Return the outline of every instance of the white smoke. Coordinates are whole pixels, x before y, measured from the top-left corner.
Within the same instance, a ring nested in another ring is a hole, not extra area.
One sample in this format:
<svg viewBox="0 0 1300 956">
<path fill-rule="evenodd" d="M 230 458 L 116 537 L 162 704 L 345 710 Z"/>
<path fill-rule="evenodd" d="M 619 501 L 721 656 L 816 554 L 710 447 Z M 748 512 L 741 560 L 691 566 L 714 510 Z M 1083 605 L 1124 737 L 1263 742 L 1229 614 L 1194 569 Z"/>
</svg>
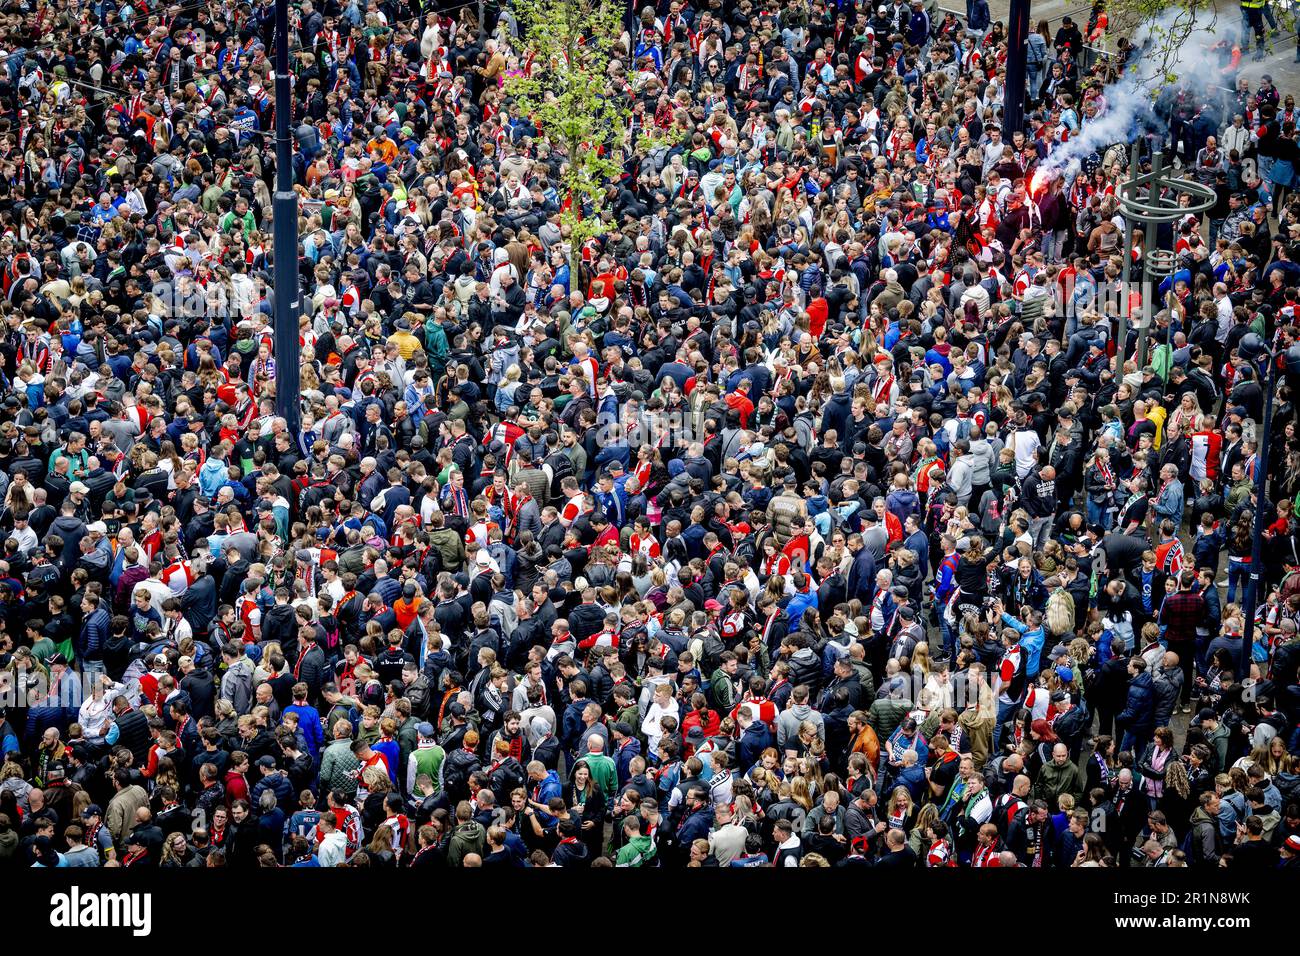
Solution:
<svg viewBox="0 0 1300 956">
<path fill-rule="evenodd" d="M 1122 77 L 1103 89 L 1104 111 L 1055 149 L 1040 165 L 1037 177 L 1045 181 L 1061 177 L 1072 180 L 1079 171 L 1083 160 L 1118 143 L 1132 143 L 1145 133 L 1164 131 L 1165 123 L 1154 110 L 1155 99 L 1167 83 L 1188 76 L 1212 83 L 1219 75 L 1220 63 L 1211 51 L 1235 25 L 1218 18 L 1212 10 L 1195 14 L 1193 22 L 1188 22 L 1189 13 L 1184 7 L 1176 7 L 1148 21 L 1135 31 L 1132 42 L 1135 50 Z"/>
</svg>

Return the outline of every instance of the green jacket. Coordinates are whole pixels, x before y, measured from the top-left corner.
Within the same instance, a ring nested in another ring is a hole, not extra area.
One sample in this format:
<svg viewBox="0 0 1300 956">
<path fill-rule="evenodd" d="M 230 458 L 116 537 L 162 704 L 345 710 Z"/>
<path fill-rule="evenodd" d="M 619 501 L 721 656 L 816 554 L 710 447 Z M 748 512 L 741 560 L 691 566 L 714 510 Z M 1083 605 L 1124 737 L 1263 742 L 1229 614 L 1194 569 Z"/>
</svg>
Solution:
<svg viewBox="0 0 1300 956">
<path fill-rule="evenodd" d="M 612 797 L 618 790 L 617 770 L 615 762 L 606 754 L 594 754 L 590 753 L 582 758 L 588 764 L 594 783 L 600 788 L 607 798 Z"/>
<path fill-rule="evenodd" d="M 428 354 L 431 374 L 435 382 L 444 373 L 449 353 L 449 345 L 445 330 L 431 318 L 425 321 L 424 329 L 425 349 Z"/>
<path fill-rule="evenodd" d="M 656 855 L 657 849 L 652 839 L 646 835 L 638 835 L 630 840 L 626 845 L 619 850 L 616 859 L 616 867 L 639 867 L 647 865 Z"/>
<path fill-rule="evenodd" d="M 486 831 L 477 821 L 471 820 L 457 826 L 450 839 L 447 852 L 447 860 L 449 865 L 453 867 L 460 867 L 465 856 L 472 852 L 483 856 L 486 843 Z"/>
<path fill-rule="evenodd" d="M 891 735 L 911 709 L 910 703 L 901 699 L 881 698 L 873 702 L 868 713 L 868 723 L 876 733 L 882 744 Z"/>
<path fill-rule="evenodd" d="M 412 755 L 415 765 L 415 775 L 427 774 L 433 783 L 435 792 L 440 791 L 440 769 L 445 756 L 444 748 L 434 744 L 428 747 L 415 750 Z"/>
<path fill-rule="evenodd" d="M 1041 768 L 1034 786 L 1034 796 L 1047 801 L 1050 811 L 1055 812 L 1057 808 L 1057 798 L 1064 793 L 1069 793 L 1078 800 L 1083 796 L 1083 783 L 1076 763 L 1068 762 L 1063 766 L 1058 766 L 1054 761 L 1050 761 Z"/>
<path fill-rule="evenodd" d="M 731 676 L 720 667 L 713 672 L 710 681 L 710 697 L 715 709 L 724 714 L 729 713 L 735 703 L 735 691 Z"/>
<path fill-rule="evenodd" d="M 442 560 L 444 569 L 453 573 L 461 568 L 465 559 L 465 550 L 462 536 L 450 528 L 444 527 L 429 532 L 429 541 L 432 546 L 437 549 Z"/>
</svg>

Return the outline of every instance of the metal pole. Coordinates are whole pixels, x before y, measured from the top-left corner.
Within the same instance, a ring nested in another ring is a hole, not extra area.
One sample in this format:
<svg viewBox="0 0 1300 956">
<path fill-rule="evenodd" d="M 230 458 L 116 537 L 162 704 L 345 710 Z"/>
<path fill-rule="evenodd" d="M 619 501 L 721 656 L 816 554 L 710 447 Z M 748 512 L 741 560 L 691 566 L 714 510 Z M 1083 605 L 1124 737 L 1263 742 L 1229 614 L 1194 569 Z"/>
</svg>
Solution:
<svg viewBox="0 0 1300 956">
<path fill-rule="evenodd" d="M 1139 372 L 1147 364 L 1146 355 L 1148 340 L 1148 331 L 1153 320 L 1152 307 L 1152 279 L 1149 263 L 1149 239 L 1143 257 L 1141 319 L 1141 323 L 1139 327 L 1139 338 L 1135 358 Z"/>
<path fill-rule="evenodd" d="M 1265 354 L 1268 367 L 1262 426 L 1257 434 L 1254 484 L 1256 496 L 1252 534 L 1252 558 L 1248 585 L 1243 612 L 1245 621 L 1241 656 L 1239 682 L 1249 678 L 1251 666 L 1255 615 L 1260 596 L 1264 522 L 1266 517 L 1266 503 L 1265 490 L 1268 465 L 1274 400 L 1277 384 L 1277 357 L 1270 351 Z"/>
<path fill-rule="evenodd" d="M 1121 300 L 1119 312 L 1119 323 L 1116 353 L 1116 375 L 1120 380 L 1123 376 L 1123 365 L 1127 349 L 1129 306 L 1131 291 L 1130 275 L 1132 262 L 1131 255 L 1133 240 L 1133 215 L 1125 211 L 1125 230 L 1123 254 L 1124 266 L 1121 276 Z M 1137 142 L 1130 147 L 1130 181 L 1136 181 L 1139 171 L 1139 159 Z"/>
<path fill-rule="evenodd" d="M 1008 47 L 1008 56 L 1006 64 L 1006 86 L 1004 92 L 1003 137 L 1010 144 L 1014 132 L 1024 130 L 1024 105 L 1026 96 L 1027 50 L 1026 42 L 1029 28 L 1030 0 L 1010 0 Z"/>
<path fill-rule="evenodd" d="M 1139 331 L 1139 339 L 1137 353 L 1135 357 L 1139 371 L 1147 364 L 1146 352 L 1150 327 L 1153 319 L 1151 253 L 1158 243 L 1158 222 L 1145 223 L 1142 274 L 1142 321 Z M 1159 185 L 1164 168 L 1163 152 L 1157 150 L 1152 157 L 1152 181 L 1148 190 L 1147 205 L 1156 205 L 1160 198 L 1160 189 Z"/>
<path fill-rule="evenodd" d="M 274 304 L 274 348 L 276 360 L 276 414 L 285 420 L 294 443 L 298 441 L 300 426 L 300 369 L 299 318 L 301 310 L 298 270 L 298 199 L 293 187 L 291 132 L 292 101 L 291 80 L 289 69 L 288 0 L 275 0 L 275 86 L 276 191 L 273 198 Z"/>
</svg>

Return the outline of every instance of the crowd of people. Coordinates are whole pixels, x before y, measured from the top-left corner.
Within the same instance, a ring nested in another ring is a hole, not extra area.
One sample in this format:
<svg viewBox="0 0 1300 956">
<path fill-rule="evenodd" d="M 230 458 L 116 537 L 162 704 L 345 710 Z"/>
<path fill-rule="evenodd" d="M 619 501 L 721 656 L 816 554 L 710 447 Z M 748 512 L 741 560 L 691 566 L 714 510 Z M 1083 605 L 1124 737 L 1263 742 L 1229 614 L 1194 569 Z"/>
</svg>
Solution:
<svg viewBox="0 0 1300 956">
<path fill-rule="evenodd" d="M 1032 32 L 1025 129 L 1002 135 L 1007 33 L 977 0 L 960 16 L 931 4 L 674 0 L 632 11 L 608 73 L 609 96 L 628 98 L 631 122 L 601 146 L 626 169 L 601 198 L 565 194 L 563 148 L 511 95 L 511 79 L 561 67 L 534 62 L 509 5 L 303 2 L 292 9 L 293 180 L 299 199 L 298 291 L 272 288 L 272 3 L 0 3 L 0 863 L 42 867 L 1300 867 L 1300 576 L 1296 576 L 1300 453 L 1291 370 L 1269 377 L 1242 340 L 1282 352 L 1297 340 L 1300 223 L 1293 96 L 1237 77 L 1229 42 L 1222 78 L 1182 77 L 1157 98 L 1163 130 L 1081 156 L 1059 176 L 1046 161 L 1114 109 L 1106 90 L 1134 53 L 1085 54 L 1106 16 Z M 1215 208 L 1125 247 L 1117 187 L 1157 147 L 1216 192 Z M 300 422 L 276 415 L 275 295 L 301 299 Z M 1116 341 L 1148 246 L 1177 253 L 1150 328 Z M 598 237 L 570 243 L 577 215 L 605 219 Z M 1262 487 L 1263 554 L 1252 548 Z M 1276 397 L 1266 456 L 1263 406 Z"/>
</svg>

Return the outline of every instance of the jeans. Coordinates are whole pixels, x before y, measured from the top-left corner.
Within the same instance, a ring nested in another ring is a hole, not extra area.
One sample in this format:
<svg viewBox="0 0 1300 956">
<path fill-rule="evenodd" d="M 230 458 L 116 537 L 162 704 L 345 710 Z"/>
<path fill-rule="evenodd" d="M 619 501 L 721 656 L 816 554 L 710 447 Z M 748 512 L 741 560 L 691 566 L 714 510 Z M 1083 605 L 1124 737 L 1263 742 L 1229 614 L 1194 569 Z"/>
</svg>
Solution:
<svg viewBox="0 0 1300 956">
<path fill-rule="evenodd" d="M 1036 550 L 1042 550 L 1048 542 L 1053 523 L 1053 517 L 1044 517 L 1040 518 L 1031 518 L 1029 530 L 1030 534 L 1034 540 Z"/>
<path fill-rule="evenodd" d="M 103 660 L 83 660 L 78 663 L 80 663 L 84 679 L 86 685 L 85 690 L 88 693 L 93 681 L 97 680 L 99 676 L 107 674 L 106 666 Z"/>
<path fill-rule="evenodd" d="M 1113 511 L 1111 507 L 1098 504 L 1089 499 L 1086 504 L 1087 523 L 1100 525 L 1109 532 L 1113 522 Z"/>
<path fill-rule="evenodd" d="M 939 610 L 939 627 L 941 634 L 943 647 L 945 655 L 949 661 L 955 660 L 955 652 L 956 636 L 953 629 L 948 623 L 944 617 L 942 607 Z"/>
<path fill-rule="evenodd" d="M 1026 102 L 1036 102 L 1039 98 L 1045 67 L 1044 63 L 1037 64 L 1027 64 L 1026 69 L 1027 88 L 1026 97 Z"/>
<path fill-rule="evenodd" d="M 1228 603 L 1235 603 L 1238 584 L 1242 585 L 1243 603 L 1247 598 L 1251 584 L 1249 576 L 1250 564 L 1245 562 L 1229 560 L 1228 567 L 1228 579 L 1226 599 Z"/>
<path fill-rule="evenodd" d="M 1041 242 L 1041 250 L 1048 261 L 1055 261 L 1061 258 L 1067 234 L 1066 230 L 1058 229 L 1044 233 Z"/>
<path fill-rule="evenodd" d="M 1012 719 L 1021 706 L 1019 701 L 1007 703 L 999 702 L 995 727 L 993 734 L 992 748 L 995 755 L 999 752 L 999 746 L 1005 724 Z"/>
</svg>

